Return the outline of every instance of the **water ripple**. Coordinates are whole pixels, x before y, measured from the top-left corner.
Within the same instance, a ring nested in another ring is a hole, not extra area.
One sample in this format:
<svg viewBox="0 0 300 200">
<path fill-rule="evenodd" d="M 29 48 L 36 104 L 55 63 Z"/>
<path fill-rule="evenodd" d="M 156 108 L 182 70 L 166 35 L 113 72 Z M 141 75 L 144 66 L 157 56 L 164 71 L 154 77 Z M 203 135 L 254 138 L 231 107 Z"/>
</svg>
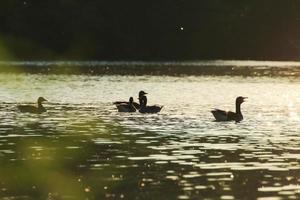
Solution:
<svg viewBox="0 0 300 200">
<path fill-rule="evenodd" d="M 92 194 L 100 199 L 110 199 L 123 195 L 129 199 L 149 194 L 158 199 L 244 199 L 245 195 L 252 199 L 279 199 L 300 198 L 299 178 L 300 168 L 300 138 L 299 134 L 300 94 L 295 92 L 299 87 L 299 82 L 282 79 L 249 79 L 245 82 L 242 78 L 188 77 L 128 77 L 110 76 L 106 77 L 17 75 L 17 77 L 5 77 L 0 74 L 3 85 L 0 89 L 4 103 L 0 107 L 0 161 L 3 165 L 0 174 L 0 197 L 6 199 L 13 198 L 30 199 L 30 195 L 34 192 L 33 185 L 44 186 L 33 173 L 30 174 L 35 180 L 28 180 L 31 185 L 18 192 L 14 190 L 17 180 L 9 178 L 15 173 L 22 178 L 22 171 L 30 172 L 29 168 L 44 174 L 48 163 L 53 163 L 53 169 L 69 176 L 60 178 L 67 181 L 80 180 L 79 188 L 85 193 Z M 160 114 L 148 115 L 137 113 L 117 113 L 112 101 L 136 95 L 141 87 L 149 92 L 149 101 L 166 105 Z M 229 122 L 215 123 L 209 109 L 216 106 L 226 109 L 232 109 L 235 96 L 245 94 L 250 97 L 248 102 L 243 105 L 245 120 L 240 123 Z M 27 103 L 38 96 L 52 97 L 46 105 L 48 112 L 40 115 L 27 114 L 18 112 L 16 108 L 19 102 Z M 34 91 L 26 86 L 31 81 L 41 85 Z M 51 171 L 49 177 L 59 176 Z M 159 195 L 166 193 L 170 196 Z"/>
</svg>

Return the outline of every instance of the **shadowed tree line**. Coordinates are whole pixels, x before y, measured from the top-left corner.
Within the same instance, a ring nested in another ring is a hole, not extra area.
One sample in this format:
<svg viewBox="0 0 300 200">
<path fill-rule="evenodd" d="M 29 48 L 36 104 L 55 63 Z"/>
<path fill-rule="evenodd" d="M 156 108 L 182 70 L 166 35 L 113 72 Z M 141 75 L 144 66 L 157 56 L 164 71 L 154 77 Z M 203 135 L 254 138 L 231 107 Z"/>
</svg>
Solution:
<svg viewBox="0 0 300 200">
<path fill-rule="evenodd" d="M 299 60 L 300 44 L 300 2 L 296 0 L 283 1 L 279 0 L 255 0 L 251 1 L 245 0 L 218 0 L 188 1 L 180 0 L 146 1 L 131 0 L 127 1 L 63 0 L 2 0 L 0 4 L 0 60 L 50 60 L 54 59 L 83 60 L 180 60 L 217 59 Z"/>
</svg>

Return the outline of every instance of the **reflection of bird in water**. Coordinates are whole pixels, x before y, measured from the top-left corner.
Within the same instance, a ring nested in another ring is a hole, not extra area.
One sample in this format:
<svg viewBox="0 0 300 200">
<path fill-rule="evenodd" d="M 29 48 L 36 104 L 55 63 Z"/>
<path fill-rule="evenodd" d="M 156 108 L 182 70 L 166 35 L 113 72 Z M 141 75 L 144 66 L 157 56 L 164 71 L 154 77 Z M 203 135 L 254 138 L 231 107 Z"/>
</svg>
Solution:
<svg viewBox="0 0 300 200">
<path fill-rule="evenodd" d="M 134 103 L 133 101 L 133 97 L 130 97 L 129 100 L 129 102 L 122 103 L 116 104 L 116 106 L 118 110 L 118 112 L 136 112 L 137 109 L 136 108 L 133 103 Z"/>
<path fill-rule="evenodd" d="M 46 110 L 43 106 L 42 103 L 42 102 L 47 101 L 45 98 L 41 97 L 39 97 L 37 101 L 37 108 L 36 106 L 28 105 L 20 105 L 16 107 L 22 112 L 34 113 L 39 114 L 47 111 Z"/>
<path fill-rule="evenodd" d="M 226 111 L 221 110 L 217 109 L 211 111 L 214 116 L 216 120 L 217 121 L 234 121 L 239 122 L 243 120 L 243 116 L 241 112 L 241 105 L 247 97 L 241 97 L 241 96 L 236 98 L 236 112 Z"/>
<path fill-rule="evenodd" d="M 147 106 L 147 97 L 144 95 L 148 94 L 143 91 L 140 91 L 139 96 L 140 106 L 141 106 L 139 110 L 140 113 L 156 113 L 160 112 L 163 107 L 164 106 L 156 106 L 158 105 L 151 106 Z"/>
</svg>

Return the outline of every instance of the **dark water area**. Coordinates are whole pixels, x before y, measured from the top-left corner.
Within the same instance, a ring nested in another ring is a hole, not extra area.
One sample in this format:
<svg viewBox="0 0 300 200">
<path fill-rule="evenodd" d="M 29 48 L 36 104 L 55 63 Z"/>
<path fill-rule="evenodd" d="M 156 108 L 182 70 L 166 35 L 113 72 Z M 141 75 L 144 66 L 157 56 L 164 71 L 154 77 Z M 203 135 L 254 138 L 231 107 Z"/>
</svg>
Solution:
<svg viewBox="0 0 300 200">
<path fill-rule="evenodd" d="M 191 76 L 168 76 L 68 75 L 12 73 L 1 73 L 0 81 L 0 199 L 34 200 L 39 199 L 56 200 L 79 199 L 126 199 L 130 200 L 155 199 L 159 200 L 172 199 L 256 199 L 260 200 L 281 199 L 300 199 L 300 139 L 299 135 L 300 125 L 300 78 L 294 77 Z M 149 104 L 165 105 L 160 114 L 118 113 L 112 102 L 118 100 L 127 100 L 130 95 L 136 99 L 140 88 L 148 92 Z M 250 97 L 241 108 L 245 119 L 240 123 L 229 122 L 215 123 L 210 110 L 215 107 L 228 110 L 234 109 L 234 98 L 239 95 Z M 45 106 L 48 111 L 40 115 L 21 113 L 17 109 L 18 104 L 31 104 L 39 95 L 49 99 Z"/>
<path fill-rule="evenodd" d="M 110 75 L 168 75 L 172 76 L 185 75 L 215 75 L 256 76 L 300 76 L 300 62 L 274 61 L 236 61 L 210 60 L 212 61 L 166 62 L 142 62 L 138 61 L 126 62 L 121 61 L 117 62 L 101 61 L 46 61 L 0 62 L 0 72 L 24 73 L 62 74 L 82 74 L 99 75 L 103 74 Z"/>
</svg>

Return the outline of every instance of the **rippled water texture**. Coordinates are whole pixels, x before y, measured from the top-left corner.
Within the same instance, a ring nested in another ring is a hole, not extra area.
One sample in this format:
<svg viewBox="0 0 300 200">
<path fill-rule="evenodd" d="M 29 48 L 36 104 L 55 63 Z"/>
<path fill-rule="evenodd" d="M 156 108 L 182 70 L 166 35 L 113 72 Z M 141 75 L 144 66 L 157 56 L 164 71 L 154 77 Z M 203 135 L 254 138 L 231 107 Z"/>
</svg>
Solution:
<svg viewBox="0 0 300 200">
<path fill-rule="evenodd" d="M 0 166 L 0 198 L 5 199 L 154 199 L 160 200 L 171 199 L 300 199 L 300 139 L 299 135 L 300 125 L 300 79 L 276 78 L 259 78 L 194 76 L 182 77 L 154 76 L 87 76 L 0 74 Z M 142 89 L 148 92 L 148 104 L 159 104 L 165 106 L 160 114 L 146 115 L 138 113 L 129 114 L 117 113 L 112 102 L 116 100 L 127 100 L 129 96 L 137 97 L 137 92 Z M 220 123 L 214 122 L 210 112 L 211 108 L 234 109 L 234 97 L 242 95 L 250 98 L 242 106 L 244 120 L 240 123 L 228 122 Z M 49 102 L 44 105 L 49 111 L 40 115 L 19 113 L 16 109 L 16 104 L 36 101 L 38 95 L 47 98 Z"/>
</svg>

